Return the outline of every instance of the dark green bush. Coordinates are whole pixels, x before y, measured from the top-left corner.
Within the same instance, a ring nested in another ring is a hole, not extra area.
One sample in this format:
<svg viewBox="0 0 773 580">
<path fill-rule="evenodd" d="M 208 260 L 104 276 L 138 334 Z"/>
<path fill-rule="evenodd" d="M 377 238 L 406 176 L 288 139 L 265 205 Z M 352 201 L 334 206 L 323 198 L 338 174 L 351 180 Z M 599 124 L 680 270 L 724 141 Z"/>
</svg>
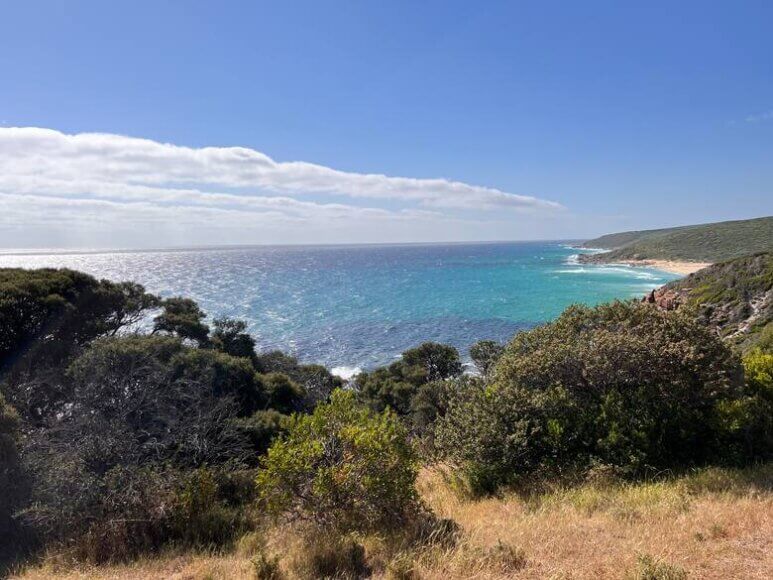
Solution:
<svg viewBox="0 0 773 580">
<path fill-rule="evenodd" d="M 16 511 L 23 506 L 27 498 L 28 491 L 26 478 L 21 466 L 18 447 L 19 425 L 19 419 L 14 409 L 8 405 L 0 393 L 0 576 L 4 567 L 23 547 L 21 540 L 22 532 L 14 517 Z"/>
<path fill-rule="evenodd" d="M 287 432 L 288 427 L 291 423 L 291 417 L 273 409 L 256 411 L 251 417 L 236 419 L 236 426 L 241 432 L 245 434 L 251 444 L 253 450 L 257 455 L 261 455 L 267 451 L 273 441 L 279 436 Z"/>
<path fill-rule="evenodd" d="M 274 442 L 261 464 L 257 484 L 262 503 L 268 513 L 292 520 L 304 520 L 324 528 L 333 528 L 338 532 L 384 530 L 403 525 L 420 509 L 414 482 L 417 475 L 416 457 L 407 440 L 406 430 L 391 411 L 377 414 L 357 404 L 353 393 L 339 390 L 333 393 L 330 403 L 318 406 L 312 415 L 295 416 L 286 436 Z"/>
<path fill-rule="evenodd" d="M 564 469 L 597 461 L 638 473 L 645 469 L 684 466 L 722 458 L 723 429 L 720 405 L 743 397 L 739 360 L 715 335 L 685 314 L 663 312 L 646 304 L 618 302 L 591 308 L 577 306 L 567 309 L 556 321 L 514 336 L 494 370 L 491 384 L 460 393 L 437 428 L 437 442 L 448 458 L 462 467 L 478 489 L 492 489 L 516 477 L 540 469 Z"/>
<path fill-rule="evenodd" d="M 504 351 L 504 346 L 494 341 L 488 340 L 482 340 L 470 346 L 470 356 L 477 369 L 483 377 L 487 377 L 498 361 Z"/>
<path fill-rule="evenodd" d="M 432 382 L 438 382 L 458 377 L 462 371 L 462 365 L 457 350 L 450 346 L 431 342 L 427 342 L 415 348 L 405 351 L 400 359 L 387 367 L 382 367 L 368 373 L 362 373 L 356 377 L 355 384 L 360 400 L 374 410 L 380 412 L 389 407 L 400 416 L 410 415 L 412 401 L 422 386 Z"/>
</svg>

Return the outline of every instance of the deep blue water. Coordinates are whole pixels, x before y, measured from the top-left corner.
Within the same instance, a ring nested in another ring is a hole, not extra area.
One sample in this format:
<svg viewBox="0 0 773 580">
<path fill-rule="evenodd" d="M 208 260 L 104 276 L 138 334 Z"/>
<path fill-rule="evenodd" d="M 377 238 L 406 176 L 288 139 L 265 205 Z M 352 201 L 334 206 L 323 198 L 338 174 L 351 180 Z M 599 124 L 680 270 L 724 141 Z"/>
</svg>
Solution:
<svg viewBox="0 0 773 580">
<path fill-rule="evenodd" d="M 0 267 L 69 267 L 114 280 L 134 280 L 159 294 L 193 296 L 211 316 L 224 315 L 246 319 L 261 349 L 277 348 L 295 353 L 304 361 L 323 363 L 329 367 L 368 368 L 393 361 L 404 350 L 428 339 L 453 344 L 465 355 L 470 344 L 481 339 L 507 340 L 513 333 L 553 318 L 571 303 L 595 304 L 613 299 L 637 296 L 676 277 L 661 271 L 621 266 L 580 266 L 571 258 L 578 252 L 560 243 L 522 243 L 232 248 L 224 249 L 94 253 L 0 254 Z"/>
</svg>

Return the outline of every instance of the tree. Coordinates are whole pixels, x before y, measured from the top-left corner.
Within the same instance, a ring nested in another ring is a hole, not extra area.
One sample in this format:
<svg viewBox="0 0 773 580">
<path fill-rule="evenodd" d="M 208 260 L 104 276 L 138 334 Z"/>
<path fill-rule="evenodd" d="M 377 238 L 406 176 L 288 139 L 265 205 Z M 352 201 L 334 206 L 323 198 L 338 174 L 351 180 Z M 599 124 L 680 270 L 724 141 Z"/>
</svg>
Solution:
<svg viewBox="0 0 773 580">
<path fill-rule="evenodd" d="M 184 339 L 192 341 L 200 346 L 204 346 L 208 344 L 209 327 L 203 321 L 206 315 L 194 300 L 181 297 L 173 297 L 163 300 L 162 305 L 163 309 L 162 313 L 155 317 L 154 322 L 153 332 L 162 332 L 172 334 Z"/>
<path fill-rule="evenodd" d="M 130 283 L 113 283 L 105 280 L 99 281 L 89 275 L 65 269 L 42 269 L 36 270 L 0 269 L 0 374 L 15 371 L 22 374 L 31 365 L 37 368 L 51 364 L 58 364 L 97 337 L 117 334 L 121 330 L 139 322 L 147 313 L 158 305 L 158 298 L 145 292 L 141 285 Z"/>
<path fill-rule="evenodd" d="M 213 330 L 211 339 L 212 347 L 234 357 L 243 357 L 255 362 L 256 358 L 255 347 L 256 342 L 254 338 L 246 332 L 247 325 L 244 321 L 227 318 L 216 318 L 213 323 Z"/>
<path fill-rule="evenodd" d="M 407 440 L 405 428 L 391 411 L 377 414 L 357 404 L 354 393 L 338 390 L 332 394 L 330 403 L 319 405 L 311 415 L 295 415 L 285 437 L 275 441 L 264 458 L 257 479 L 259 495 L 266 510 L 275 516 L 308 521 L 320 527 L 343 532 L 372 532 L 398 528 L 419 511 L 420 506 L 415 488 L 417 473 L 416 457 Z"/>
<path fill-rule="evenodd" d="M 394 410 L 398 415 L 405 416 L 410 413 L 412 400 L 417 394 L 422 386 L 429 383 L 446 380 L 457 377 L 462 373 L 462 366 L 457 350 L 450 346 L 427 341 L 418 347 L 405 351 L 401 359 L 386 367 L 380 367 L 371 372 L 362 373 L 356 377 L 355 384 L 361 401 L 374 410 L 381 411 L 388 407 Z"/>
<path fill-rule="evenodd" d="M 288 376 L 281 373 L 271 373 L 263 375 L 256 375 L 260 382 L 266 398 L 266 407 L 277 411 L 284 414 L 289 414 L 303 409 L 305 394 L 303 388 L 289 378 Z"/>
<path fill-rule="evenodd" d="M 69 385 L 62 377 L 64 368 L 92 341 L 98 337 L 114 336 L 140 322 L 158 305 L 159 300 L 137 284 L 99 281 L 88 275 L 70 270 L 43 269 L 37 270 L 0 269 L 0 374 L 5 380 L 4 389 L 6 397 L 27 423 L 38 425 L 47 417 L 59 414 L 67 403 Z"/>
<path fill-rule="evenodd" d="M 162 533 L 162 525 L 147 530 L 141 522 L 147 519 L 154 521 L 174 490 L 177 473 L 207 465 L 233 469 L 243 464 L 248 452 L 248 441 L 233 423 L 239 409 L 227 387 L 234 383 L 226 375 L 232 370 L 217 357 L 227 357 L 247 366 L 247 376 L 253 376 L 248 361 L 209 351 L 202 351 L 216 356 L 207 360 L 189 356 L 193 350 L 176 337 L 156 336 L 126 336 L 100 339 L 88 347 L 72 364 L 66 374 L 71 387 L 68 403 L 58 415 L 48 418 L 43 426 L 28 432 L 23 449 L 24 463 L 33 480 L 32 507 L 26 511 L 26 519 L 45 539 L 70 540 L 95 534 L 112 539 L 114 522 L 134 522 L 140 527 L 115 528 L 128 534 Z"/>
<path fill-rule="evenodd" d="M 425 342 L 419 346 L 405 351 L 402 356 L 402 361 L 404 365 L 412 369 L 418 369 L 426 376 L 422 383 L 452 378 L 458 376 L 462 373 L 462 364 L 457 350 L 451 346 L 432 342 Z"/>
<path fill-rule="evenodd" d="M 21 467 L 18 449 L 19 425 L 19 418 L 13 408 L 8 405 L 0 393 L 0 490 L 3 490 L 0 494 L 0 546 L 12 543 L 12 533 L 15 528 L 13 518 L 14 513 L 22 504 L 26 496 L 26 482 Z M 0 562 L 9 555 L 0 547 Z"/>
<path fill-rule="evenodd" d="M 181 348 L 170 361 L 170 365 L 174 372 L 175 380 L 192 382 L 209 386 L 212 395 L 218 398 L 231 398 L 236 405 L 236 414 L 241 417 L 249 416 L 256 411 L 266 407 L 269 403 L 265 384 L 255 372 L 249 359 L 229 355 L 219 351 L 197 348 Z"/>
<path fill-rule="evenodd" d="M 476 367 L 483 377 L 487 377 L 493 369 L 494 366 L 504 352 L 504 346 L 492 340 L 482 340 L 477 342 L 470 347 L 470 355 Z"/>
<path fill-rule="evenodd" d="M 592 308 L 572 306 L 553 322 L 515 336 L 496 365 L 489 385 L 463 393 L 451 403 L 448 412 L 438 425 L 437 442 L 449 458 L 461 466 L 483 488 L 492 488 L 517 476 L 543 468 L 564 468 L 597 460 L 637 473 L 647 469 L 699 464 L 723 456 L 720 405 L 743 396 L 739 359 L 709 330 L 684 313 L 666 313 L 646 304 L 617 302 Z"/>
</svg>

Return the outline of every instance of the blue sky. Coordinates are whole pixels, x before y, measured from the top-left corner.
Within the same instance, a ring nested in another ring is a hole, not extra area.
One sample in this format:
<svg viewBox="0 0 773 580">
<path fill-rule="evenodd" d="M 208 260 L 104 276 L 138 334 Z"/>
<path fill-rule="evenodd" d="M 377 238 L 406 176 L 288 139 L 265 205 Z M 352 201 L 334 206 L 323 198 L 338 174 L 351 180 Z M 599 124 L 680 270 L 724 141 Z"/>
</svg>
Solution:
<svg viewBox="0 0 773 580">
<path fill-rule="evenodd" d="M 0 5 L 0 170 L 0 247 L 180 245 L 185 244 L 475 240 L 590 237 L 604 232 L 773 215 L 773 4 L 769 2 L 206 2 L 47 2 L 28 0 Z M 233 146 L 267 157 L 270 175 L 249 168 L 263 157 L 247 159 Z M 213 174 L 212 157 L 232 156 Z M 163 143 L 179 146 L 172 155 Z"/>
</svg>

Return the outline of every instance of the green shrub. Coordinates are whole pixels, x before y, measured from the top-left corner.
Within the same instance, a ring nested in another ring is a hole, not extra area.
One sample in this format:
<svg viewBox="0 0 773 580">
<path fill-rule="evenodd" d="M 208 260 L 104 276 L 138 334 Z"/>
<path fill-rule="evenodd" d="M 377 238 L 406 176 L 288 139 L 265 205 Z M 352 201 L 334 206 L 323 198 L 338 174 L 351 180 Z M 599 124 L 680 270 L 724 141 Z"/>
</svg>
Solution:
<svg viewBox="0 0 773 580">
<path fill-rule="evenodd" d="M 257 483 L 261 499 L 268 512 L 277 516 L 310 521 L 321 527 L 335 528 L 339 531 L 370 531 L 401 526 L 419 507 L 415 485 L 417 473 L 416 458 L 407 440 L 405 429 L 391 411 L 377 414 L 357 404 L 353 393 L 339 390 L 333 393 L 330 403 L 318 406 L 312 415 L 295 416 L 286 436 L 273 444 L 262 461 Z"/>
<path fill-rule="evenodd" d="M 13 408 L 8 405 L 0 393 L 0 577 L 4 566 L 23 548 L 22 533 L 13 517 L 17 509 L 21 508 L 27 498 L 27 482 L 20 463 L 18 446 L 19 424 L 19 418 Z"/>
<path fill-rule="evenodd" d="M 403 352 L 401 359 L 386 367 L 380 367 L 371 372 L 358 375 L 355 381 L 359 399 L 372 409 L 379 412 L 389 407 L 399 415 L 406 416 L 410 414 L 413 399 L 417 396 L 421 387 L 430 383 L 443 381 L 458 377 L 462 372 L 462 365 L 457 350 L 451 346 L 430 342 L 425 342 L 419 346 Z"/>
<path fill-rule="evenodd" d="M 485 377 L 491 372 L 504 351 L 504 347 L 500 344 L 491 340 L 482 340 L 477 342 L 470 347 L 470 356 L 478 371 Z"/>
<path fill-rule="evenodd" d="M 756 349 L 747 353 L 743 359 L 746 392 L 743 398 L 724 403 L 720 408 L 722 412 L 722 423 L 729 435 L 727 446 L 734 449 L 740 458 L 751 458 L 769 460 L 773 455 L 773 355 Z"/>
<path fill-rule="evenodd" d="M 632 580 L 686 580 L 688 576 L 685 570 L 679 566 L 671 564 L 657 559 L 650 555 L 640 555 L 637 560 L 637 565 L 635 571 L 627 576 Z"/>
<path fill-rule="evenodd" d="M 744 397 L 738 358 L 710 331 L 685 314 L 664 312 L 647 304 L 618 302 L 593 308 L 572 306 L 553 322 L 515 336 L 496 365 L 489 385 L 458 392 L 437 428 L 437 444 L 446 457 L 463 468 L 474 487 L 483 490 L 496 488 L 518 476 L 540 469 L 560 470 L 599 462 L 622 468 L 632 474 L 651 468 L 665 468 L 703 463 L 724 456 L 721 405 Z"/>
<path fill-rule="evenodd" d="M 245 434 L 251 444 L 253 451 L 257 454 L 261 455 L 267 451 L 273 441 L 279 436 L 286 433 L 291 421 L 289 416 L 272 409 L 255 412 L 251 417 L 237 419 L 235 424 L 240 431 Z"/>
<path fill-rule="evenodd" d="M 256 380 L 261 384 L 261 388 L 265 393 L 267 407 L 286 414 L 302 410 L 304 406 L 305 392 L 303 388 L 293 381 L 287 375 L 280 373 L 273 372 L 261 375 L 256 375 Z"/>
</svg>

